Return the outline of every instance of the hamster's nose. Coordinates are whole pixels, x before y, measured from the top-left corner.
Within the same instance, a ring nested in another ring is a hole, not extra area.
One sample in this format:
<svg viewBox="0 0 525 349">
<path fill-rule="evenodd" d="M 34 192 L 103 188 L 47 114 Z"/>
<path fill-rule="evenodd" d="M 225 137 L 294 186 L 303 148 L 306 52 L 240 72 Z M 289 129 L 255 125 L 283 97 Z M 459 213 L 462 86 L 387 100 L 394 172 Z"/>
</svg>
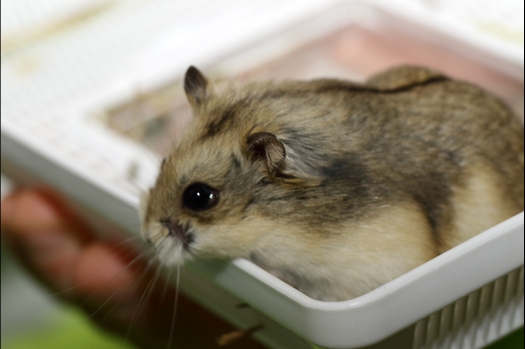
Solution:
<svg viewBox="0 0 525 349">
<path fill-rule="evenodd" d="M 172 237 L 178 239 L 183 245 L 186 248 L 192 243 L 194 239 L 192 234 L 188 233 L 187 228 L 183 227 L 176 221 L 169 218 L 163 218 L 158 221 L 168 230 L 168 237 Z"/>
</svg>

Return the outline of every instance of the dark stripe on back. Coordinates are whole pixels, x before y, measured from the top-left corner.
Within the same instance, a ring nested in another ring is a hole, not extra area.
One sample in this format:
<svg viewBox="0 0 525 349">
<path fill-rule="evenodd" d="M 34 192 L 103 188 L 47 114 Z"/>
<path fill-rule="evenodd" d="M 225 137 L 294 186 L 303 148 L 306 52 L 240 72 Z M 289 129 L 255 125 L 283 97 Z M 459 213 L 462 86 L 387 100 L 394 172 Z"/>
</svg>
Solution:
<svg viewBox="0 0 525 349">
<path fill-rule="evenodd" d="M 325 84 L 323 84 L 314 90 L 316 92 L 321 93 L 337 91 L 360 92 L 385 93 L 395 93 L 407 91 L 420 86 L 424 86 L 439 82 L 450 81 L 450 79 L 446 77 L 442 76 L 436 76 L 438 77 L 431 78 L 422 82 L 418 82 L 413 84 L 409 84 L 396 88 L 387 88 L 383 89 L 378 87 L 363 85 L 359 85 L 351 83 L 341 80 L 324 80 Z"/>
<path fill-rule="evenodd" d="M 447 76 L 437 76 L 423 81 L 404 85 L 397 88 L 382 88 L 363 84 L 359 84 L 343 80 L 331 79 L 321 79 L 309 81 L 297 81 L 299 84 L 285 89 L 278 87 L 265 91 L 256 97 L 257 102 L 267 99 L 278 99 L 284 97 L 300 97 L 307 96 L 311 93 L 322 93 L 338 91 L 357 92 L 382 93 L 395 93 L 407 91 L 415 87 L 428 85 L 440 82 L 451 81 Z"/>
</svg>

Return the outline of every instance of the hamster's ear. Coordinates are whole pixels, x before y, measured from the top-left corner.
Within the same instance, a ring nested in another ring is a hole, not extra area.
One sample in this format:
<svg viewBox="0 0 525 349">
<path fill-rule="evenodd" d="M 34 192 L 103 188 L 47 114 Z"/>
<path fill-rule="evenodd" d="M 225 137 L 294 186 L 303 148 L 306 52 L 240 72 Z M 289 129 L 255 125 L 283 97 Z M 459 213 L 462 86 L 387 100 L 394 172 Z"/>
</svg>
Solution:
<svg viewBox="0 0 525 349">
<path fill-rule="evenodd" d="M 285 148 L 282 142 L 278 140 L 274 134 L 267 132 L 259 132 L 253 134 L 248 138 L 247 143 L 249 149 L 252 153 L 255 160 L 260 161 L 264 161 L 270 174 L 276 176 L 279 165 L 285 160 L 286 155 Z"/>
<path fill-rule="evenodd" d="M 185 74 L 184 83 L 184 89 L 190 103 L 193 107 L 198 106 L 206 99 L 208 91 L 208 82 L 204 75 L 196 68 L 194 66 L 190 66 L 187 70 Z"/>
</svg>

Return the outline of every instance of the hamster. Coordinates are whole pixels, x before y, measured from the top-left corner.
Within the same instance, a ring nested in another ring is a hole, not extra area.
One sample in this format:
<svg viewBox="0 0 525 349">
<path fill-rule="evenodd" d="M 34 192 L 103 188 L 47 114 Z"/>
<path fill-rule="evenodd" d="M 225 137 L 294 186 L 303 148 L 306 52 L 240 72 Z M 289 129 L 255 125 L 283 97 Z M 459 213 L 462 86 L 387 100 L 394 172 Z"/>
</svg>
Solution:
<svg viewBox="0 0 525 349">
<path fill-rule="evenodd" d="M 181 263 L 190 258 L 247 258 L 314 299 L 326 301 L 348 300 L 364 294 L 416 267 L 477 234 L 522 211 L 524 204 L 524 130 L 522 124 L 498 98 L 468 83 L 456 81 L 438 72 L 420 67 L 400 66 L 378 74 L 362 84 L 334 79 L 320 79 L 308 81 L 257 81 L 241 84 L 229 81 L 211 81 L 193 66 L 187 69 L 184 86 L 194 117 L 162 163 L 156 182 L 141 200 L 142 233 L 165 264 Z"/>
</svg>

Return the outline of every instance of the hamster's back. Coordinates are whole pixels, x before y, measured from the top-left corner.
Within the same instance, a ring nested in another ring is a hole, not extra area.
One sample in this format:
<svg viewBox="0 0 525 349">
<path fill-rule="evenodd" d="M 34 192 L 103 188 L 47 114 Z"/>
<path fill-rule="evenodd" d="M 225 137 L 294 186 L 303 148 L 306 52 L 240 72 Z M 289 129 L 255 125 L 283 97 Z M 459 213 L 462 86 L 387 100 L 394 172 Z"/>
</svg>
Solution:
<svg viewBox="0 0 525 349">
<path fill-rule="evenodd" d="M 317 92 L 321 98 L 329 97 L 341 113 L 339 120 L 334 120 L 338 125 L 339 134 L 330 151 L 322 150 L 337 159 L 327 168 L 340 166 L 344 158 L 351 181 L 355 181 L 353 170 L 348 164 L 359 164 L 360 171 L 368 176 L 368 185 L 376 187 L 374 191 L 392 204 L 405 201 L 415 202 L 425 214 L 438 254 L 522 211 L 524 204 L 524 128 L 516 116 L 497 98 L 476 86 L 450 79 L 430 70 L 416 67 L 398 67 L 372 77 L 363 88 L 340 81 L 320 80 Z M 332 171 L 336 179 L 344 172 Z"/>
</svg>

